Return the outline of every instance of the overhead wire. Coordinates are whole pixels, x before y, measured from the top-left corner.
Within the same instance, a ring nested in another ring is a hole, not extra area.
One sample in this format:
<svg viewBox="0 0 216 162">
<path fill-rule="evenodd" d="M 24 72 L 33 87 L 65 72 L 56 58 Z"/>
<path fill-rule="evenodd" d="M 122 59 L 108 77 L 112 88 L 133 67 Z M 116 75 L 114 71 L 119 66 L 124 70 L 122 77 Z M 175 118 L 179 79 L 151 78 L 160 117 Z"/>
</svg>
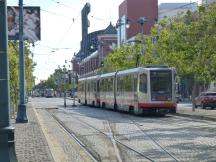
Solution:
<svg viewBox="0 0 216 162">
<path fill-rule="evenodd" d="M 39 9 L 44 12 L 45 12 L 58 16 L 62 17 L 73 20 L 75 19 L 72 17 L 67 16 L 59 14 L 56 13 L 51 11 L 45 10 L 41 8 Z"/>
<path fill-rule="evenodd" d="M 71 17 L 59 14 L 55 12 L 50 11 L 40 8 L 41 11 L 49 13 L 54 15 L 59 16 L 72 20 L 72 23 L 71 23 L 66 31 L 63 36 L 58 43 L 58 45 L 62 43 L 66 36 L 70 31 L 72 27 L 72 26 L 79 17 L 81 15 L 81 11 L 79 11 L 78 15 L 74 18 L 75 17 Z M 198 1 L 194 1 L 196 2 L 191 2 L 187 4 L 185 4 L 181 6 L 174 8 L 168 11 L 161 12 L 161 14 L 166 13 L 168 13 L 172 11 L 173 10 L 174 10 L 188 6 L 195 3 L 198 3 Z M 49 0 L 57 4 L 74 10 L 78 11 L 78 10 L 70 6 L 60 2 L 56 0 Z M 61 48 L 51 47 L 44 45 L 39 44 L 37 45 L 45 47 L 55 50 L 68 49 L 73 49 L 71 48 Z M 92 18 L 96 19 L 100 21 L 105 21 L 105 19 L 103 19 L 96 17 L 92 15 L 88 15 Z"/>
<path fill-rule="evenodd" d="M 75 18 L 73 17 L 71 17 L 55 13 L 55 12 L 50 11 L 40 8 L 41 11 L 49 13 L 54 15 L 59 16 L 72 20 L 72 22 L 67 30 L 64 34 L 63 36 L 57 44 L 60 45 L 63 40 L 64 40 L 66 36 L 69 32 L 71 30 L 72 26 L 79 17 L 81 14 L 80 10 L 79 12 Z M 55 2 L 60 5 L 62 5 L 66 7 L 67 6 L 68 8 L 72 8 L 72 9 L 77 10 L 73 8 L 67 5 L 61 3 L 55 0 L 50 0 L 54 2 Z M 64 48 L 55 48 L 49 47 L 56 50 L 57 49 L 66 49 Z"/>
<path fill-rule="evenodd" d="M 78 10 L 68 5 L 67 5 L 55 0 L 50 0 L 58 4 L 59 5 L 61 5 L 68 8 L 72 9 L 76 11 L 78 11 Z"/>
<path fill-rule="evenodd" d="M 70 8 L 76 11 L 82 11 L 80 10 L 82 9 L 78 10 L 70 6 L 55 0 L 49 0 L 52 1 L 58 4 L 59 5 L 61 5 L 65 7 Z M 106 21 L 107 23 L 108 19 L 100 18 L 93 15 L 89 14 L 90 17 L 96 19 L 96 20 L 105 22 Z"/>
<path fill-rule="evenodd" d="M 69 27 L 66 31 L 63 36 L 58 43 L 59 46 L 61 43 L 62 43 L 66 36 L 70 31 L 72 27 L 72 26 L 76 20 L 77 20 L 80 15 L 81 12 L 79 12 L 79 13 L 75 19 L 73 19 L 73 20 Z"/>
<path fill-rule="evenodd" d="M 66 47 L 58 48 L 45 45 L 41 44 L 36 44 L 37 46 L 41 46 L 46 48 L 53 49 L 63 50 L 74 49 L 71 47 Z M 74 46 L 75 46 L 75 45 L 74 44 Z"/>
</svg>

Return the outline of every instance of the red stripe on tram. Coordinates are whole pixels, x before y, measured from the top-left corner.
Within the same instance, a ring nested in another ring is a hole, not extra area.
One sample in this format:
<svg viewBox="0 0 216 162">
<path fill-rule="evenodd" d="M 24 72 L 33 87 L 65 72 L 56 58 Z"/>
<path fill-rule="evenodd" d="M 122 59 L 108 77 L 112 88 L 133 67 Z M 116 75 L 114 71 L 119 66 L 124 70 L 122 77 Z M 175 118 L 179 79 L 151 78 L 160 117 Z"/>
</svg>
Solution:
<svg viewBox="0 0 216 162">
<path fill-rule="evenodd" d="M 147 107 L 145 108 L 152 107 L 176 107 L 176 103 L 172 102 L 170 103 L 138 103 L 138 107 L 142 107 L 144 108 Z"/>
</svg>

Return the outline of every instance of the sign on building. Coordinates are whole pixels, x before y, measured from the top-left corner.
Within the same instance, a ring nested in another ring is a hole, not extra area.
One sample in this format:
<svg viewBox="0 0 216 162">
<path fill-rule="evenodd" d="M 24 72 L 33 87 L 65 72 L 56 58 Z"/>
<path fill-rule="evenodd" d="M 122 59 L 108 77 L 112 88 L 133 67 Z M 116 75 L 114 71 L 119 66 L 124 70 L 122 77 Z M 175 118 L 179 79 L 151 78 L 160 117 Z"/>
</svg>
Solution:
<svg viewBox="0 0 216 162">
<path fill-rule="evenodd" d="M 23 34 L 24 40 L 37 41 L 41 39 L 40 24 L 40 7 L 24 7 L 23 12 Z M 8 39 L 11 40 L 19 40 L 19 7 L 12 6 L 8 6 L 7 10 L 8 12 Z"/>
</svg>

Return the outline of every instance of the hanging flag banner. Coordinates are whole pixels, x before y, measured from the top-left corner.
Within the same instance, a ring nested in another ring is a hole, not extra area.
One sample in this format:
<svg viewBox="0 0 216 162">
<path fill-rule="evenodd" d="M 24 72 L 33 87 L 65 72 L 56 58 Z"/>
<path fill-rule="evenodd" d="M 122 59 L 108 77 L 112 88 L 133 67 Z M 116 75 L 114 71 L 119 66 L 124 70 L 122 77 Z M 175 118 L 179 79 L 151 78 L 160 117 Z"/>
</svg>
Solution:
<svg viewBox="0 0 216 162">
<path fill-rule="evenodd" d="M 23 10 L 23 34 L 24 40 L 37 41 L 41 39 L 40 22 L 40 7 L 24 7 Z M 13 6 L 9 6 L 7 7 L 8 21 L 8 39 L 11 40 L 19 40 L 19 7 Z"/>
</svg>

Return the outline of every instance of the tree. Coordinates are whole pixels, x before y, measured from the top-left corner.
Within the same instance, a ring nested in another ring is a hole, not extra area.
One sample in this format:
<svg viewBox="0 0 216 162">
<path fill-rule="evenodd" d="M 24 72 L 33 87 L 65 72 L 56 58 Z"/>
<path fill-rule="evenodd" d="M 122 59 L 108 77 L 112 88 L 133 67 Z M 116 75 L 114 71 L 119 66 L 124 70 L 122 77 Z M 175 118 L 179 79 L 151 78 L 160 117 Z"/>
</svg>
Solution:
<svg viewBox="0 0 216 162">
<path fill-rule="evenodd" d="M 18 105 L 19 97 L 19 51 L 17 50 L 18 48 L 18 43 L 13 41 L 9 41 L 9 64 L 10 80 L 10 84 L 11 100 L 11 104 L 13 107 L 14 112 L 15 112 Z M 27 42 L 25 44 L 25 51 L 24 49 L 25 55 L 25 70 L 26 88 L 27 92 L 30 92 L 33 86 L 35 77 L 33 75 L 34 67 L 37 65 L 33 62 L 32 58 L 29 57 L 31 52 L 30 49 L 31 44 Z"/>
<path fill-rule="evenodd" d="M 167 64 L 176 68 L 180 76 L 183 78 L 190 76 L 193 85 L 192 98 L 194 98 L 196 94 L 196 90 L 197 86 L 201 83 L 206 84 L 215 79 L 216 75 L 215 69 L 216 61 L 216 25 L 215 27 L 216 19 L 216 5 L 214 5 L 209 8 L 205 10 L 201 7 L 198 13 L 192 15 L 189 11 L 186 16 L 182 17 L 178 17 L 171 22 L 167 21 L 167 23 L 161 30 L 158 34 L 160 38 L 156 44 L 155 47 L 160 58 L 162 62 Z"/>
</svg>

